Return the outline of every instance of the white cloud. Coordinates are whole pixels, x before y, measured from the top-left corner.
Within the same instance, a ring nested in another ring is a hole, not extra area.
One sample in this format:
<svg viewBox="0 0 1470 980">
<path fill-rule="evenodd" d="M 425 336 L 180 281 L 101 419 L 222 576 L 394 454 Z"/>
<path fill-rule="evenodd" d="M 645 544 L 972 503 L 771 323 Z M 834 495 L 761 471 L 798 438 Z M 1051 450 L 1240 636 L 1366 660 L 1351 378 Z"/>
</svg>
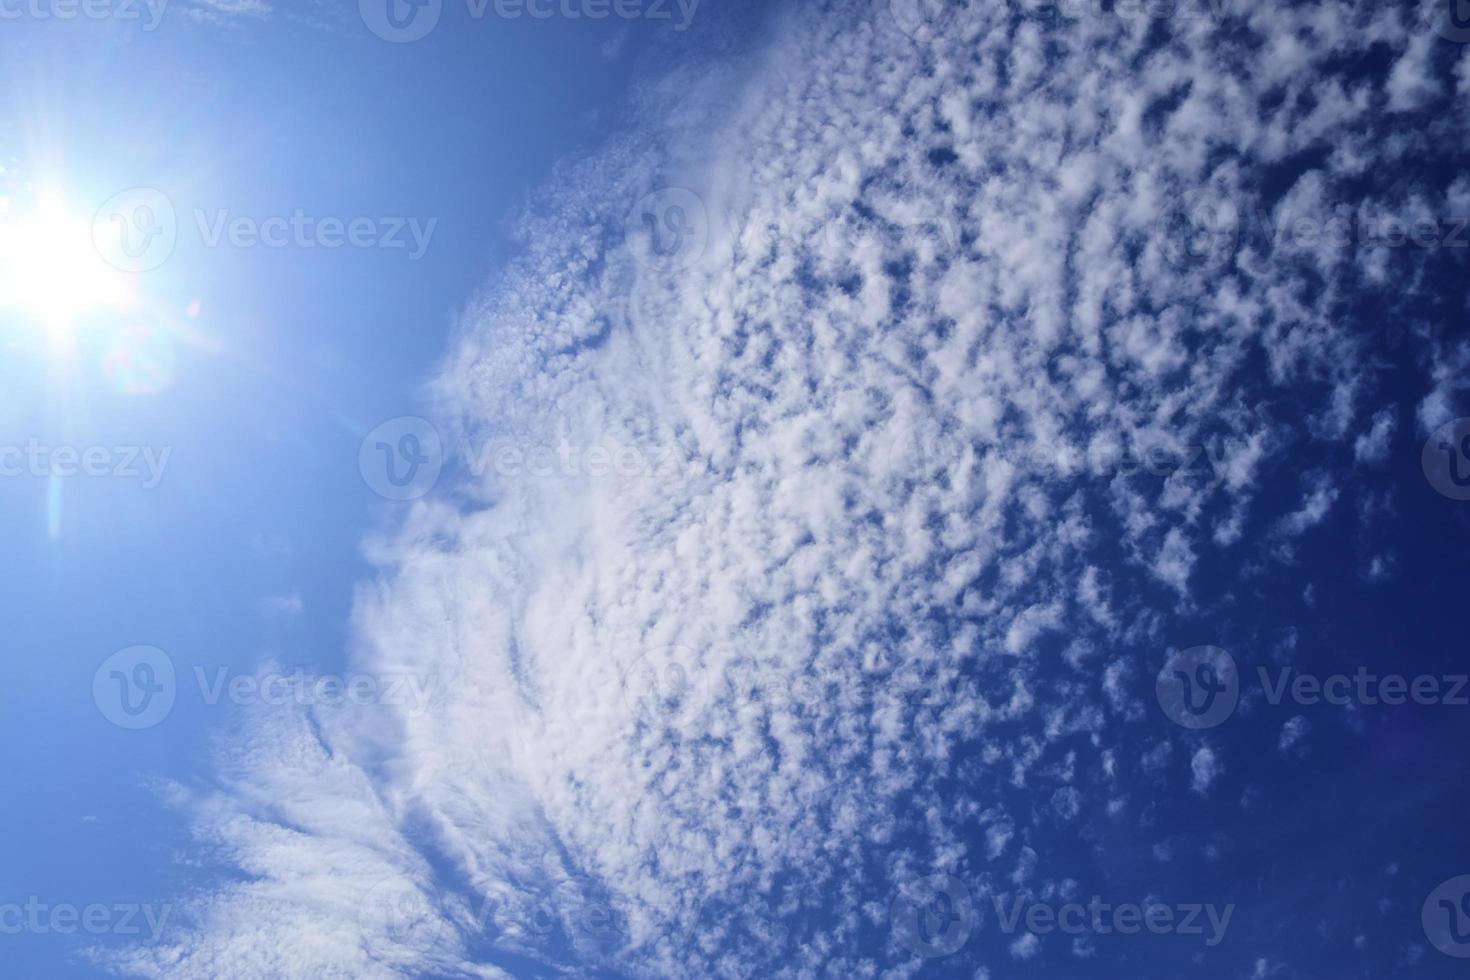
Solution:
<svg viewBox="0 0 1470 980">
<path fill-rule="evenodd" d="M 1010 946 L 1010 954 L 1015 960 L 1026 961 L 1035 958 L 1040 950 L 1040 941 L 1034 933 L 1026 933 L 1012 942 Z"/>
<path fill-rule="evenodd" d="M 221 21 L 239 18 L 250 20 L 260 20 L 270 17 L 274 11 L 273 3 L 268 0 L 184 0 L 182 6 L 185 13 L 196 20 L 205 21 Z"/>
<path fill-rule="evenodd" d="M 1193 791 L 1200 794 L 1207 794 L 1212 784 L 1223 772 L 1224 767 L 1216 752 L 1208 747 L 1201 747 L 1194 754 L 1191 760 L 1192 782 Z"/>
<path fill-rule="evenodd" d="M 212 976 L 224 962 L 238 975 L 483 973 L 486 948 L 562 968 L 566 948 L 529 926 L 538 896 L 575 892 L 563 910 L 602 895 L 620 925 L 612 949 L 577 933 L 573 954 L 650 975 L 863 974 L 874 921 L 902 880 L 1005 863 L 1019 884 L 1051 873 L 1028 838 L 1036 820 L 1075 819 L 1102 778 L 1102 751 L 1164 775 L 1178 732 L 1140 736 L 1117 683 L 1152 672 L 1100 669 L 1122 651 L 1163 650 L 1159 609 L 1192 604 L 1199 566 L 1239 543 L 1251 519 L 1289 539 L 1326 519 L 1341 473 L 1324 462 L 1294 514 L 1260 513 L 1263 477 L 1284 464 L 1272 448 L 1310 444 L 1349 467 L 1357 448 L 1346 441 L 1372 380 L 1360 335 L 1342 325 L 1342 289 L 1354 270 L 1329 249 L 1284 254 L 1216 227 L 1182 229 L 1177 204 L 1204 191 L 1251 213 L 1265 205 L 1261 167 L 1372 132 L 1341 55 L 1382 42 L 1403 53 L 1389 88 L 1413 98 L 1415 43 L 1381 10 L 1329 16 L 1263 2 L 1247 15 L 1260 49 L 1222 54 L 1207 20 L 1180 23 L 1168 45 L 1113 17 L 1018 26 L 1006 4 L 971 11 L 921 53 L 886 17 L 831 31 L 816 7 L 795 9 L 760 59 L 677 70 L 646 92 L 649 128 L 564 167 L 524 218 L 525 253 L 475 302 L 432 387 L 448 441 L 625 446 L 672 464 L 654 474 L 512 478 L 490 471 L 418 506 L 368 549 L 381 574 L 356 596 L 353 661 L 367 669 L 441 678 L 432 712 L 275 719 L 247 728 L 216 795 L 180 794 L 203 842 L 250 875 L 199 900 L 187 936 L 165 951 L 133 951 L 126 965 L 145 975 Z M 647 227 L 634 205 L 668 184 L 693 187 L 707 217 L 707 239 L 674 271 L 623 241 Z M 822 924 L 798 941 L 741 942 L 740 923 L 778 908 L 783 924 L 820 907 Z M 1023 463 L 1037 450 L 1116 448 L 1118 464 L 1071 472 Z M 1350 154 L 1327 164 L 1292 200 L 1306 210 L 1332 200 L 1354 165 Z M 382 880 L 417 914 L 406 933 L 361 911 Z M 1211 748 L 1191 754 L 1192 790 L 1207 793 L 1224 768 Z M 1167 463 L 1206 445 L 1221 451 L 1219 473 Z M 961 826 L 985 810 L 984 852 L 971 853 Z M 1069 763 L 1062 740 L 1082 731 L 1098 754 Z M 1054 806 L 1008 809 L 1000 800 L 1031 791 Z M 281 754 L 308 763 L 310 778 L 280 772 Z M 719 928 L 693 929 L 715 908 L 734 908 Z M 1011 952 L 1028 959 L 1040 944 L 1025 936 Z"/>
<path fill-rule="evenodd" d="M 1330 477 L 1323 473 L 1316 473 L 1309 478 L 1306 493 L 1298 509 L 1287 515 L 1276 525 L 1278 533 L 1289 538 L 1295 538 L 1322 523 L 1340 495 L 1339 490 L 1331 484 Z"/>
<path fill-rule="evenodd" d="M 1386 84 L 1390 109 L 1397 111 L 1405 111 L 1417 109 L 1442 94 L 1442 86 L 1433 73 L 1432 55 L 1440 40 L 1433 32 L 1423 31 L 1411 39 L 1407 49 L 1394 64 Z"/>
<path fill-rule="evenodd" d="M 1278 745 L 1279 750 L 1285 753 L 1290 753 L 1298 748 L 1308 731 L 1309 726 L 1307 720 L 1304 716 L 1295 716 L 1284 723 Z"/>
<path fill-rule="evenodd" d="M 1364 463 L 1381 463 L 1388 457 L 1391 440 L 1397 428 L 1397 413 L 1391 408 L 1385 408 L 1373 416 L 1371 428 L 1359 436 L 1354 445 L 1354 454 L 1357 461 Z"/>
<path fill-rule="evenodd" d="M 628 27 L 623 27 L 611 36 L 600 45 L 599 52 L 603 61 L 608 62 L 617 60 L 621 55 L 630 34 Z"/>
<path fill-rule="evenodd" d="M 304 612 L 304 601 L 299 592 L 281 595 L 265 597 L 260 603 L 262 612 L 268 616 L 279 617 L 295 617 Z"/>
</svg>

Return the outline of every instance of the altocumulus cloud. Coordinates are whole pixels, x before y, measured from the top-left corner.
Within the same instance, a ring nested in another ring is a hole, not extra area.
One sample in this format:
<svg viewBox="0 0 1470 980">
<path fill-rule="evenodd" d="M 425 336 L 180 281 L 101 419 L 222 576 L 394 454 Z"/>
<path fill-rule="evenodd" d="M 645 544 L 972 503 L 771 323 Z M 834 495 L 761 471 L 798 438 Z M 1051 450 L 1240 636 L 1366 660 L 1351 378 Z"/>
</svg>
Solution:
<svg viewBox="0 0 1470 980">
<path fill-rule="evenodd" d="M 1213 601 L 1198 583 L 1212 566 L 1276 560 L 1319 525 L 1359 458 L 1378 458 L 1391 427 L 1364 338 L 1341 315 L 1359 281 L 1388 282 L 1408 298 L 1429 252 L 1255 235 L 1256 220 L 1326 219 L 1361 173 L 1405 166 L 1429 144 L 1411 113 L 1444 99 L 1415 12 L 1367 4 L 1227 5 L 1227 18 L 1036 17 L 1027 5 L 979 4 L 902 32 L 884 4 L 818 4 L 782 14 L 765 52 L 736 66 L 677 69 L 644 95 L 635 117 L 655 121 L 564 167 L 524 216 L 525 253 L 475 302 L 432 385 L 440 421 L 462 444 L 618 445 L 676 464 L 630 475 L 465 478 L 422 502 L 370 549 L 382 573 L 356 597 L 354 661 L 360 670 L 437 678 L 434 709 L 257 713 L 221 752 L 221 783 L 211 792 L 164 788 L 192 817 L 201 846 L 246 874 L 180 905 L 189 930 L 113 961 L 120 970 L 151 976 L 498 976 L 524 963 L 664 976 L 909 976 L 925 962 L 892 939 L 887 910 L 901 884 L 938 873 L 1034 900 L 1063 875 L 1033 844 L 1046 825 L 1137 817 L 1122 781 L 1145 771 L 1140 707 L 1169 636 L 1163 618 Z M 1205 793 L 1224 771 L 1208 731 L 1148 755 L 1173 788 Z M 635 204 L 678 186 L 691 239 L 673 263 L 649 252 Z M 1449 213 L 1468 188 L 1423 180 L 1377 209 Z M 1452 378 L 1425 373 L 1421 398 L 1452 406 Z M 1372 72 L 1348 68 L 1371 47 L 1394 55 Z M 1047 944 L 1026 935 L 1010 954 L 1044 956 Z M 1463 115 L 1446 111 L 1434 124 L 1462 139 Z M 1283 166 L 1313 160 L 1283 188 Z M 1454 345 L 1423 327 L 1426 350 Z"/>
</svg>

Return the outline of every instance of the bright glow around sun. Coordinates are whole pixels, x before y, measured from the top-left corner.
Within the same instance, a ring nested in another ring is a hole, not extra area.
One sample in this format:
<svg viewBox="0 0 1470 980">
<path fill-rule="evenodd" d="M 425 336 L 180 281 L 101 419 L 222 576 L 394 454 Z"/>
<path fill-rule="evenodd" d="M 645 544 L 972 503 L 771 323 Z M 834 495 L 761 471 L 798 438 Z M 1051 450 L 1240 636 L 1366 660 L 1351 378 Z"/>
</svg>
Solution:
<svg viewBox="0 0 1470 980">
<path fill-rule="evenodd" d="M 69 212 L 60 193 L 47 192 L 38 196 L 32 209 L 18 213 L 0 211 L 0 311 L 13 310 L 36 319 L 55 332 L 68 332 L 79 314 L 100 309 L 127 307 L 134 300 L 130 278 L 110 266 L 94 247 L 91 222 Z"/>
</svg>

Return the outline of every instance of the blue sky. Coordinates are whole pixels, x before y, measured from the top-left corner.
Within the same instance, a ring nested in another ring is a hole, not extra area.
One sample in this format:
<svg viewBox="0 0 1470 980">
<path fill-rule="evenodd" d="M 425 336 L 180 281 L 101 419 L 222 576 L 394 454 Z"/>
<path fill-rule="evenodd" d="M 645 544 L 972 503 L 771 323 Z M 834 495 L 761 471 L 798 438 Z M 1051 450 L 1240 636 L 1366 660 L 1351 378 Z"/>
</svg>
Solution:
<svg viewBox="0 0 1470 980">
<path fill-rule="evenodd" d="M 1470 222 L 1470 31 L 1410 5 L 1181 5 L 645 2 L 477 5 L 184 0 L 65 18 L 60 0 L 0 8 L 0 522 L 11 556 L 0 601 L 8 638 L 0 736 L 11 748 L 0 809 L 0 975 L 63 977 L 937 976 L 981 979 L 1460 977 L 1470 948 L 1464 600 L 1470 521 L 1470 334 L 1465 331 Z"/>
</svg>

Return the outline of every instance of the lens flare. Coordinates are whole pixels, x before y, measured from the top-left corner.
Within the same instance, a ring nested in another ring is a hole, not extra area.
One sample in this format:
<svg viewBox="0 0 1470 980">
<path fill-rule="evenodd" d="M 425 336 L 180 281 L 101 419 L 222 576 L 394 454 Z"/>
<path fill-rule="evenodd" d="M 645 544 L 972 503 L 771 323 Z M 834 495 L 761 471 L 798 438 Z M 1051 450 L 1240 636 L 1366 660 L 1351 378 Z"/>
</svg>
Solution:
<svg viewBox="0 0 1470 980">
<path fill-rule="evenodd" d="M 120 329 L 112 339 L 103 358 L 102 367 L 104 374 L 115 389 L 121 393 L 134 396 L 158 394 L 172 385 L 176 358 L 174 346 L 164 331 L 149 325 L 139 324 Z"/>
</svg>

